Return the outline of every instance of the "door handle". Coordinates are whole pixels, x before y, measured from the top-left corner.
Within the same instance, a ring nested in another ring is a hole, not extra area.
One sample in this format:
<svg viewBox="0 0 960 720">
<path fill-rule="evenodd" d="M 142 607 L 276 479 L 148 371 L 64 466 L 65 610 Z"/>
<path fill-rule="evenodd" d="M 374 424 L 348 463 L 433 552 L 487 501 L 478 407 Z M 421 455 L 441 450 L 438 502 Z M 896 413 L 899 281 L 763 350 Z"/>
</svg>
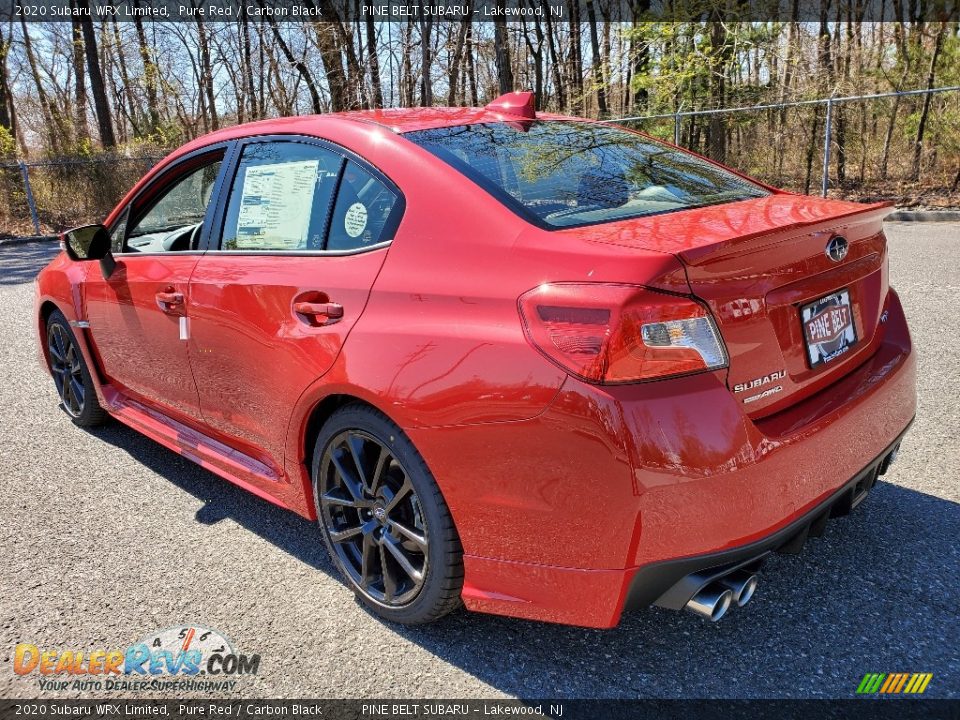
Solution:
<svg viewBox="0 0 960 720">
<path fill-rule="evenodd" d="M 156 301 L 158 306 L 163 312 L 174 315 L 182 315 L 184 310 L 184 294 L 171 290 L 167 290 L 156 293 Z"/>
<path fill-rule="evenodd" d="M 332 324 L 336 322 L 343 317 L 344 311 L 343 307 L 339 303 L 331 302 L 314 302 L 300 301 L 293 304 L 293 309 L 298 315 L 306 318 L 313 324 L 319 324 L 323 325 Z"/>
</svg>

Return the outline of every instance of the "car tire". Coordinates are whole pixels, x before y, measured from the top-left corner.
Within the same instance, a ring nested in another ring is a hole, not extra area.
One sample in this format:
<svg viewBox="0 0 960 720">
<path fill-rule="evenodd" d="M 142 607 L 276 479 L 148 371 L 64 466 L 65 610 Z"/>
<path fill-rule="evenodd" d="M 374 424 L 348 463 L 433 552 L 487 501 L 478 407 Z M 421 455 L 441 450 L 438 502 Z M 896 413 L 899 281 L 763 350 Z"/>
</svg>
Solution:
<svg viewBox="0 0 960 720">
<path fill-rule="evenodd" d="M 62 406 L 74 424 L 80 427 L 91 427 L 103 424 L 109 416 L 99 403 L 94 384 L 77 340 L 64 315 L 58 310 L 50 314 L 46 324 L 46 356 L 50 373 L 54 380 Z"/>
<path fill-rule="evenodd" d="M 335 411 L 319 432 L 312 462 L 312 473 L 315 508 L 330 557 L 361 601 L 376 614 L 389 621 L 409 625 L 431 623 L 459 607 L 464 574 L 461 543 L 442 493 L 421 455 L 400 428 L 373 407 L 351 403 Z"/>
</svg>

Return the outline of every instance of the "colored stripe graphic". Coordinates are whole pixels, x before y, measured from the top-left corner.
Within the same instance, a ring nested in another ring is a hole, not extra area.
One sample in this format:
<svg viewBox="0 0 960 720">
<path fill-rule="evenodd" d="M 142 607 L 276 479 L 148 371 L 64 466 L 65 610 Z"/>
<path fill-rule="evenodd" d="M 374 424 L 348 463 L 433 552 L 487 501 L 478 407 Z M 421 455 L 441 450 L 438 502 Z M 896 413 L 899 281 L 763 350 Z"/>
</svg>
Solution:
<svg viewBox="0 0 960 720">
<path fill-rule="evenodd" d="M 899 679 L 899 674 L 895 673 L 889 675 L 880 690 L 881 695 L 882 694 L 888 693 L 890 690 L 896 683 Z"/>
<path fill-rule="evenodd" d="M 867 673 L 864 677 L 860 685 L 857 690 L 857 694 L 871 694 L 876 693 L 887 674 L 879 673 Z"/>
<path fill-rule="evenodd" d="M 912 694 L 922 694 L 925 690 L 932 678 L 932 673 L 918 673 L 913 675 L 904 692 Z"/>
<path fill-rule="evenodd" d="M 933 677 L 933 673 L 866 673 L 856 690 L 856 694 L 897 694 L 901 693 L 908 694 L 923 694 Z"/>
</svg>

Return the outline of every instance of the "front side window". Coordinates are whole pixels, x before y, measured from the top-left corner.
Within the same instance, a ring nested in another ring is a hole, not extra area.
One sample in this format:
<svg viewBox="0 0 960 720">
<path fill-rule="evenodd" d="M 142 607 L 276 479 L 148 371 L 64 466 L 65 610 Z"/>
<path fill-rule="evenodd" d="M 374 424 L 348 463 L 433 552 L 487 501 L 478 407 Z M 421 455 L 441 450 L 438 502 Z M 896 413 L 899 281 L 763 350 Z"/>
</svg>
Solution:
<svg viewBox="0 0 960 720">
<path fill-rule="evenodd" d="M 193 165 L 158 196 L 150 200 L 148 206 L 138 212 L 139 218 L 132 227 L 125 228 L 125 244 L 118 224 L 114 231 L 113 241 L 117 246 L 122 244 L 124 252 L 162 252 L 196 250 L 199 246 L 199 238 L 212 193 L 221 166 L 222 152 L 217 155 L 200 160 L 198 165 Z M 126 227 L 127 221 L 126 214 L 120 222 Z"/>
<path fill-rule="evenodd" d="M 766 196 L 767 190 L 711 163 L 638 134 L 605 124 L 559 121 L 506 122 L 431 129 L 407 133 L 403 136 L 433 153 L 481 185 L 521 215 L 551 229 L 600 223 Z"/>
<path fill-rule="evenodd" d="M 231 191 L 224 223 L 221 250 L 276 251 L 319 250 L 323 248 L 332 201 L 344 161 L 339 154 L 312 144 L 293 142 L 266 142 L 245 145 Z"/>
</svg>

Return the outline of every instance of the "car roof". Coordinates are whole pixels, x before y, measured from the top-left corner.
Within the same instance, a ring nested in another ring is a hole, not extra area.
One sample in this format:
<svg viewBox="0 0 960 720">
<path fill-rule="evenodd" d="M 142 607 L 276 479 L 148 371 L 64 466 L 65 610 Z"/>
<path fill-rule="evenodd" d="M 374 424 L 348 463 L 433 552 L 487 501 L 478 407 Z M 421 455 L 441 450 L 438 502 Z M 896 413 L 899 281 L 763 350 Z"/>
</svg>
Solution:
<svg viewBox="0 0 960 720">
<path fill-rule="evenodd" d="M 274 134 L 301 134 L 322 137 L 361 123 L 377 126 L 396 135 L 414 131 L 474 124 L 503 122 L 522 123 L 538 120 L 584 120 L 579 118 L 535 112 L 535 94 L 529 90 L 503 94 L 484 107 L 448 107 L 402 108 L 360 110 L 312 115 L 301 115 L 262 120 L 233 126 L 212 132 L 190 141 L 169 156 L 166 161 L 212 144 L 251 137 Z"/>
<path fill-rule="evenodd" d="M 432 107 L 428 108 L 398 108 L 348 111 L 332 113 L 281 117 L 240 124 L 209 133 L 197 138 L 189 143 L 206 145 L 220 141 L 267 134 L 317 131 L 347 122 L 351 123 L 358 122 L 375 124 L 398 134 L 420 130 L 484 123 L 519 121 L 516 116 L 487 108 L 469 107 Z M 583 119 L 543 113 L 538 113 L 535 119 L 556 120 L 579 120 Z"/>
<path fill-rule="evenodd" d="M 511 112 L 503 112 L 492 104 L 482 108 L 472 107 L 392 108 L 388 109 L 345 111 L 333 113 L 279 117 L 235 125 L 208 133 L 187 142 L 164 159 L 159 165 L 164 165 L 195 150 L 226 141 L 273 134 L 298 134 L 321 137 L 335 136 L 337 128 L 356 127 L 359 122 L 378 127 L 397 135 L 414 131 L 473 124 L 503 122 L 524 122 L 532 120 L 557 120 L 595 122 L 586 119 L 538 112 L 533 118 L 523 118 Z"/>
<path fill-rule="evenodd" d="M 433 107 L 429 108 L 396 108 L 352 111 L 336 113 L 327 116 L 350 120 L 375 123 L 398 133 L 403 133 L 421 130 L 484 123 L 490 123 L 519 120 L 516 116 L 486 108 L 470 107 Z M 539 114 L 537 119 L 558 119 L 559 116 Z"/>
</svg>

